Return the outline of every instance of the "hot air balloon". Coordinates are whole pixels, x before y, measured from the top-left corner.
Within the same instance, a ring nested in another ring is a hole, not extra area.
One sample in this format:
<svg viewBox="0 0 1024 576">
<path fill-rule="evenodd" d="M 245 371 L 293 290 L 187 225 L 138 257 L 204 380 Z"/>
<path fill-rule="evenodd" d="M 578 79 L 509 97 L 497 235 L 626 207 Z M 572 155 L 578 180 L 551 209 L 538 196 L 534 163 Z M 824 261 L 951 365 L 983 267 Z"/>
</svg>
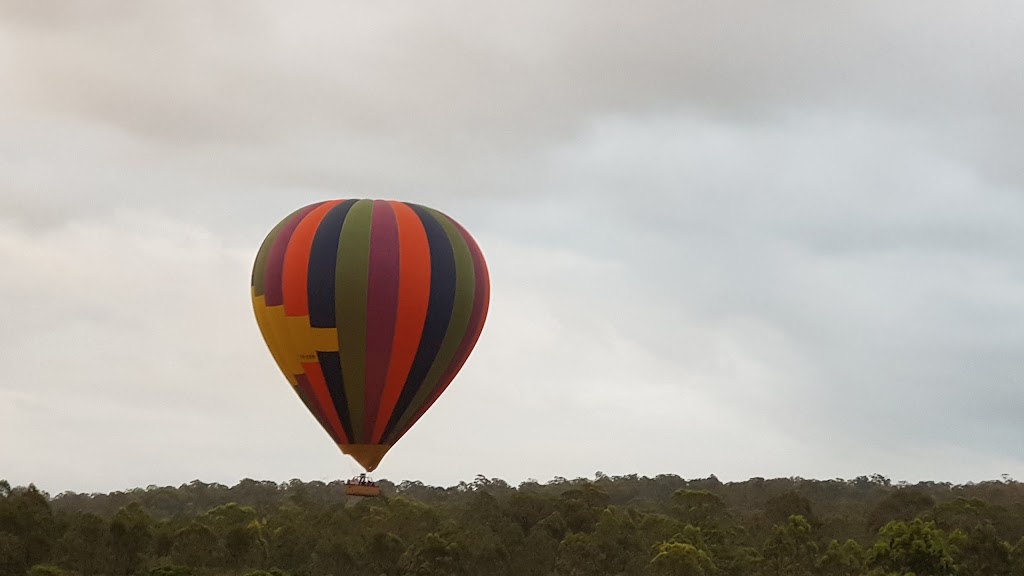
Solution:
<svg viewBox="0 0 1024 576">
<path fill-rule="evenodd" d="M 252 274 L 251 295 L 256 321 L 273 358 L 305 406 L 343 453 L 352 457 L 368 472 L 374 471 L 387 453 L 438 399 L 463 366 L 477 342 L 487 316 L 490 291 L 488 269 L 478 244 L 459 223 L 437 210 L 408 202 L 366 199 L 338 199 L 307 205 L 287 216 L 267 235 L 256 257 Z M 359 481 L 349 483 L 349 494 L 378 495 L 380 491 L 362 474 Z"/>
</svg>

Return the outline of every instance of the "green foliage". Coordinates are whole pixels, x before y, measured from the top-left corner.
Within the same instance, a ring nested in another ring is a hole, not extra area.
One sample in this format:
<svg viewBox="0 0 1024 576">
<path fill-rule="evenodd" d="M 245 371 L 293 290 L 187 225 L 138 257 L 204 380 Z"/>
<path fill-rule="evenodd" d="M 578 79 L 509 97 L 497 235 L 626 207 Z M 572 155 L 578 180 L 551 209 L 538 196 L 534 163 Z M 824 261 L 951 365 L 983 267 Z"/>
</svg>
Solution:
<svg viewBox="0 0 1024 576">
<path fill-rule="evenodd" d="M 28 571 L 27 576 L 72 576 L 69 572 L 57 566 L 45 565 L 35 565 Z"/>
<path fill-rule="evenodd" d="M 818 573 L 822 576 L 860 576 L 863 572 L 866 554 L 863 548 L 854 540 L 850 539 L 841 544 L 834 539 L 830 542 L 825 552 L 818 562 Z"/>
<path fill-rule="evenodd" d="M 161 566 L 154 568 L 148 572 L 148 576 L 194 576 L 195 574 L 192 568 L 181 566 Z"/>
<path fill-rule="evenodd" d="M 818 545 L 813 537 L 811 525 L 803 516 L 795 515 L 790 517 L 786 523 L 775 526 L 773 534 L 763 546 L 762 557 L 762 573 L 766 575 L 809 576 L 816 574 L 815 565 L 818 555 Z"/>
<path fill-rule="evenodd" d="M 876 531 L 893 520 L 905 521 L 913 520 L 923 513 L 933 508 L 935 504 L 935 499 L 924 491 L 917 489 L 900 489 L 891 493 L 874 508 L 869 516 L 869 530 Z"/>
<path fill-rule="evenodd" d="M 666 542 L 657 547 L 656 554 L 648 566 L 648 573 L 657 576 L 708 576 L 716 572 L 716 567 L 712 559 L 705 551 L 685 542 Z"/>
<path fill-rule="evenodd" d="M 150 546 L 153 540 L 152 521 L 148 514 L 138 502 L 133 502 L 118 510 L 113 516 L 109 527 L 111 556 L 111 562 L 114 574 L 128 576 L 138 571 L 142 566 L 150 551 Z"/>
<path fill-rule="evenodd" d="M 461 576 L 466 574 L 465 555 L 463 550 L 458 544 L 450 542 L 440 535 L 435 533 L 429 533 L 421 540 L 415 543 L 401 556 L 399 563 L 403 576 Z"/>
<path fill-rule="evenodd" d="M 1013 548 L 999 537 L 991 522 L 977 523 L 967 534 L 957 531 L 955 541 L 960 553 L 960 564 L 957 574 L 961 576 L 988 576 L 998 574 L 1010 574 L 1012 569 L 1012 558 Z"/>
<path fill-rule="evenodd" d="M 944 576 L 956 574 L 955 550 L 950 544 L 947 535 L 932 523 L 917 518 L 910 522 L 893 521 L 885 525 L 880 531 L 878 540 L 869 553 L 869 565 L 900 574 L 908 573 L 935 576 Z"/>
<path fill-rule="evenodd" d="M 362 500 L 345 497 L 343 483 L 289 481 L 283 484 L 245 480 L 232 487 L 195 482 L 178 487 L 154 487 L 107 494 L 62 494 L 52 497 L 32 487 L 14 487 L 0 480 L 0 575 L 7 576 L 478 576 L 648 576 L 671 575 L 718 576 L 944 576 L 1024 576 L 1024 485 L 1009 480 L 959 486 L 935 483 L 895 484 L 878 474 L 847 480 L 762 479 L 722 484 L 716 477 L 687 480 L 669 474 L 654 477 L 597 475 L 595 479 L 557 479 L 547 483 L 528 481 L 515 488 L 498 479 L 482 477 L 444 489 L 416 482 L 382 483 L 384 497 Z"/>
<path fill-rule="evenodd" d="M 718 526 L 727 516 L 727 505 L 721 497 L 706 490 L 679 490 L 673 496 L 674 510 L 679 518 L 685 523 L 706 528 Z"/>
</svg>

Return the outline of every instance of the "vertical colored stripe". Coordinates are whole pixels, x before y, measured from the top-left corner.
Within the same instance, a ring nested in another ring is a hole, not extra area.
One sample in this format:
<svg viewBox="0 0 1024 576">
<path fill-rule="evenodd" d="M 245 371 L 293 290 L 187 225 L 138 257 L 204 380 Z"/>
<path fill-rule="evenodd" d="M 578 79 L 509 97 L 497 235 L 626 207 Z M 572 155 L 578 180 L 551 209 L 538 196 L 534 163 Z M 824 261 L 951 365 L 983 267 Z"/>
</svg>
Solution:
<svg viewBox="0 0 1024 576">
<path fill-rule="evenodd" d="M 343 200 L 329 210 L 317 227 L 310 250 L 307 281 L 307 294 L 311 329 L 324 328 L 335 329 L 337 325 L 335 296 L 339 241 L 340 234 L 349 211 L 357 200 Z M 350 419 L 339 352 L 333 351 L 317 351 L 323 382 L 330 400 L 329 406 L 340 423 L 346 440 L 354 438 Z"/>
<path fill-rule="evenodd" d="M 452 361 L 437 385 L 409 422 L 404 425 L 397 434 L 393 436 L 393 442 L 403 436 L 425 413 L 433 405 L 463 367 L 478 341 L 485 323 L 490 304 L 490 281 L 486 261 L 478 245 L 470 234 L 456 222 L 452 221 L 462 236 L 472 255 L 474 270 L 474 292 L 473 307 L 467 331 Z"/>
<path fill-rule="evenodd" d="M 345 200 L 334 207 L 325 215 L 315 233 L 310 251 L 307 293 L 311 328 L 336 328 L 335 299 L 335 283 L 339 244 L 338 239 L 348 212 L 357 200 Z"/>
<path fill-rule="evenodd" d="M 435 389 L 445 383 L 439 382 L 450 364 L 465 336 L 470 322 L 474 302 L 475 280 L 473 256 L 462 235 L 448 217 L 434 210 L 423 208 L 443 229 L 452 251 L 454 260 L 454 300 L 444 336 L 422 384 L 391 432 L 391 443 L 395 441 L 395 433 L 400 432 L 413 417 Z"/>
<path fill-rule="evenodd" d="M 279 341 L 282 335 L 276 333 L 272 328 L 268 315 L 265 295 L 267 262 L 270 251 L 282 229 L 307 207 L 303 207 L 293 212 L 277 223 L 265 238 L 256 256 L 251 277 L 252 287 L 251 294 L 254 314 L 260 331 L 276 364 L 289 382 L 294 386 L 298 385 L 294 374 L 289 373 L 285 360 L 282 355 L 285 348 Z"/>
<path fill-rule="evenodd" d="M 431 278 L 430 249 L 426 232 L 418 216 L 409 206 L 399 202 L 391 202 L 397 225 L 399 240 L 399 269 L 398 310 L 386 382 L 374 427 L 373 442 L 379 442 L 391 417 L 416 356 L 428 310 Z"/>
<path fill-rule="evenodd" d="M 352 430 L 351 421 L 348 416 L 347 402 L 339 352 L 318 352 L 319 365 L 332 401 L 334 410 L 342 425 L 346 437 L 351 443 L 355 437 Z"/>
<path fill-rule="evenodd" d="M 426 233 L 430 252 L 431 274 L 428 307 L 425 321 L 417 353 L 395 407 L 391 414 L 383 437 L 386 441 L 416 396 L 438 354 L 450 321 L 455 300 L 456 287 L 455 282 L 455 256 L 447 234 L 439 222 L 421 206 L 406 203 L 418 216 Z"/>
<path fill-rule="evenodd" d="M 478 245 L 470 234 L 460 225 L 452 220 L 453 225 L 458 229 L 471 254 L 474 272 L 474 295 L 473 306 L 466 334 L 447 371 L 448 375 L 442 378 L 445 383 L 450 382 L 462 367 L 478 341 L 484 325 L 490 304 L 490 280 L 486 262 Z M 439 395 L 443 388 L 434 393 Z"/>
<path fill-rule="evenodd" d="M 282 228 L 303 210 L 305 207 L 297 210 L 278 222 L 272 230 L 266 236 L 257 254 L 253 267 L 251 283 L 256 296 L 264 296 L 265 292 L 265 274 L 267 258 L 271 248 Z"/>
<path fill-rule="evenodd" d="M 336 306 L 338 339 L 348 408 L 354 435 L 351 439 L 353 443 L 364 443 L 364 413 L 366 330 L 370 238 L 373 204 L 371 200 L 361 200 L 353 205 L 344 223 L 339 240 L 338 259 L 336 274 Z"/>
<path fill-rule="evenodd" d="M 396 329 L 399 295 L 400 253 L 397 218 L 390 202 L 378 200 L 374 202 L 371 228 L 366 327 L 366 362 L 364 412 L 364 442 L 372 442 L 377 416 L 387 379 L 389 361 Z"/>
<path fill-rule="evenodd" d="M 323 202 L 303 217 L 294 230 L 285 253 L 283 268 L 282 289 L 284 311 L 288 318 L 290 333 L 282 336 L 292 340 L 292 345 L 300 355 L 301 365 L 304 373 L 298 381 L 304 391 L 304 401 L 309 404 L 317 419 L 336 443 L 344 441 L 346 437 L 325 382 L 321 368 L 318 363 L 308 316 L 308 274 L 311 249 L 316 232 L 323 219 L 340 201 Z"/>
<path fill-rule="evenodd" d="M 323 202 L 304 217 L 297 225 L 288 244 L 284 257 L 282 287 L 285 312 L 287 316 L 307 316 L 309 312 L 309 300 L 307 291 L 310 256 L 314 238 L 318 228 L 329 211 L 341 201 Z"/>
<path fill-rule="evenodd" d="M 292 235 L 299 223 L 305 216 L 316 208 L 320 204 L 314 204 L 301 209 L 298 214 L 289 220 L 279 232 L 270 249 L 266 259 L 265 282 L 265 288 L 266 303 L 268 307 L 279 306 L 283 304 L 283 271 L 285 254 Z"/>
<path fill-rule="evenodd" d="M 329 424 L 325 413 L 323 409 L 319 404 L 312 390 L 311 382 L 305 374 L 296 376 L 297 384 L 295 390 L 304 404 L 324 430 L 328 433 L 335 443 L 339 442 L 335 432 Z"/>
<path fill-rule="evenodd" d="M 326 422 L 334 432 L 331 437 L 338 443 L 344 443 L 348 440 L 328 389 L 321 365 L 317 362 L 303 364 L 309 383 L 310 389 L 317 405 L 320 407 Z"/>
</svg>

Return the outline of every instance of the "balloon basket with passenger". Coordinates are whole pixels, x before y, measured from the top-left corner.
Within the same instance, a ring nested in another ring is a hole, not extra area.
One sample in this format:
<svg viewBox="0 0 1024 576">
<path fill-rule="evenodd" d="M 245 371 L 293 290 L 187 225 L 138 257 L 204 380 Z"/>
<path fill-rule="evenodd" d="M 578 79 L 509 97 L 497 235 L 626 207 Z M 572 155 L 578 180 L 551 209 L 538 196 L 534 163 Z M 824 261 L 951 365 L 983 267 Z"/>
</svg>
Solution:
<svg viewBox="0 0 1024 576">
<path fill-rule="evenodd" d="M 360 475 L 347 481 L 346 486 L 345 494 L 349 496 L 368 497 L 376 497 L 380 496 L 380 489 L 373 481 L 368 478 L 366 474 L 360 474 Z"/>
</svg>

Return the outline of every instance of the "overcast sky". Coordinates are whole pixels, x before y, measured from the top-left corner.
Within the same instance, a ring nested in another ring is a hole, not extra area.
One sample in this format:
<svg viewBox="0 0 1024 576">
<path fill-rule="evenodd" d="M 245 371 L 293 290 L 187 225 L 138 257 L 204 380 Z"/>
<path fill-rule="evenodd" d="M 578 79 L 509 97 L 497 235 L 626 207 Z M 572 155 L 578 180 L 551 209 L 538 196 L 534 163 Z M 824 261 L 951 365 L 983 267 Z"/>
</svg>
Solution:
<svg viewBox="0 0 1024 576">
<path fill-rule="evenodd" d="M 0 477 L 59 493 L 202 481 L 339 479 L 360 471 L 316 424 L 280 375 L 260 337 L 248 299 L 251 263 L 266 232 L 299 205 L 330 198 L 377 197 L 425 203 L 454 217 L 476 236 L 493 276 L 491 312 L 477 349 L 448 391 L 384 460 L 376 477 L 450 485 L 482 474 L 507 480 L 640 473 L 743 480 L 753 476 L 852 477 L 879 472 L 896 480 L 970 481 L 1024 475 L 1024 382 L 1024 3 L 892 0 L 750 2 L 546 0 L 434 2 L 274 1 L 0 0 L 0 444 Z"/>
</svg>

